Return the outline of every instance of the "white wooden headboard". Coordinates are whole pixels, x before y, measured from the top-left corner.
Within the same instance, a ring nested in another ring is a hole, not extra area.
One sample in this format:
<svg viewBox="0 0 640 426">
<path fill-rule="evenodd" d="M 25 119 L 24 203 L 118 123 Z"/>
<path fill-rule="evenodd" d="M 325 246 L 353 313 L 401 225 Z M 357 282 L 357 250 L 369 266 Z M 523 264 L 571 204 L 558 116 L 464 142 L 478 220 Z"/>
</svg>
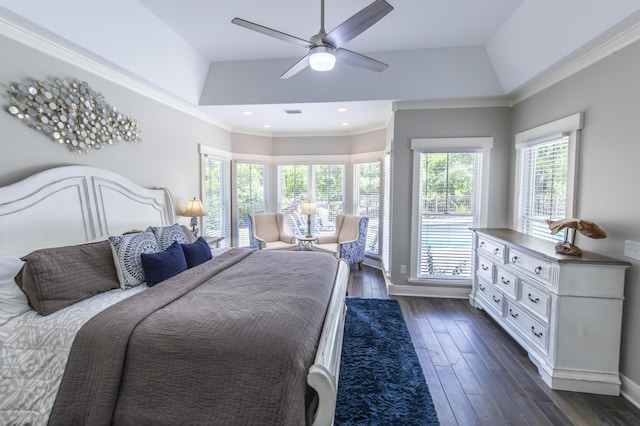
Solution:
<svg viewBox="0 0 640 426">
<path fill-rule="evenodd" d="M 142 187 L 115 173 L 102 169 L 84 166 L 63 166 L 43 171 L 16 183 L 0 188 L 0 254 L 17 254 L 26 253 L 38 248 L 51 247 L 87 242 L 106 235 L 116 235 L 136 229 L 144 230 L 149 226 L 165 226 L 175 223 L 175 214 L 170 193 L 166 188 L 154 189 Z"/>
</svg>

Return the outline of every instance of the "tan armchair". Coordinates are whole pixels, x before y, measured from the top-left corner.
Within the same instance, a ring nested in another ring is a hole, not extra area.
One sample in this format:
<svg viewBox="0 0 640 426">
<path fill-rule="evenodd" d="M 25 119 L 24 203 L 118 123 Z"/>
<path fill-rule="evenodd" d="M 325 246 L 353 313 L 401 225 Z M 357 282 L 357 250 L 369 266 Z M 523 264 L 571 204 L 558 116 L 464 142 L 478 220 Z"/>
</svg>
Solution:
<svg viewBox="0 0 640 426">
<path fill-rule="evenodd" d="M 262 214 L 249 214 L 250 236 L 250 244 L 252 248 L 267 250 L 284 250 L 297 249 L 297 243 L 294 236 L 284 232 L 284 219 L 282 213 L 266 213 Z"/>
<path fill-rule="evenodd" d="M 350 264 L 358 264 L 360 270 L 364 259 L 365 244 L 369 218 L 365 217 L 345 215 L 338 215 L 336 218 L 335 231 L 333 235 L 317 236 L 317 243 L 313 247 L 314 250 L 323 251 L 345 259 Z"/>
</svg>

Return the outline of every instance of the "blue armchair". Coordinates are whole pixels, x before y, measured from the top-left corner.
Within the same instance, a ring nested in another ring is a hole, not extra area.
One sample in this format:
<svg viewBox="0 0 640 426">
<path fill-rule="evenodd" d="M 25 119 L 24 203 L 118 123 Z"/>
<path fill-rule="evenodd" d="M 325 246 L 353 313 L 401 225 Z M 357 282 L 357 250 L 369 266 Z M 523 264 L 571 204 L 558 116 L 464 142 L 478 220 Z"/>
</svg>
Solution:
<svg viewBox="0 0 640 426">
<path fill-rule="evenodd" d="M 315 250 L 324 251 L 333 254 L 337 257 L 341 257 L 348 261 L 349 264 L 358 264 L 359 269 L 362 269 L 362 263 L 364 259 L 365 244 L 369 218 L 357 216 L 339 215 L 336 219 L 335 231 L 333 235 L 319 236 L 317 238 L 318 243 L 311 247 Z"/>
</svg>

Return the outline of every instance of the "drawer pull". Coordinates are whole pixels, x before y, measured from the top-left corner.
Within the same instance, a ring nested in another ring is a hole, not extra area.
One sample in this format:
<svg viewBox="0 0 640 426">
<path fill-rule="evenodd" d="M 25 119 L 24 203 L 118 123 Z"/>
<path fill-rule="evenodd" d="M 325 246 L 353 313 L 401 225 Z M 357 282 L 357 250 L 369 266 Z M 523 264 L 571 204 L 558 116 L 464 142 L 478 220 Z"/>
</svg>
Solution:
<svg viewBox="0 0 640 426">
<path fill-rule="evenodd" d="M 531 302 L 536 303 L 537 303 L 541 300 L 537 297 L 535 299 L 533 298 L 531 293 L 528 294 L 528 298 Z"/>
<path fill-rule="evenodd" d="M 480 283 L 479 282 L 478 286 L 481 291 L 485 291 L 486 287 L 484 286 Z"/>
<path fill-rule="evenodd" d="M 492 297 L 494 301 L 494 302 L 499 303 L 501 302 L 501 299 L 495 297 L 497 296 L 493 295 Z"/>
<path fill-rule="evenodd" d="M 510 284 L 510 280 L 507 279 L 506 281 L 504 277 L 501 277 L 501 280 L 503 284 L 508 285 Z"/>
<path fill-rule="evenodd" d="M 513 256 L 511 259 L 512 264 L 513 263 L 517 263 L 518 259 L 518 257 L 517 256 Z"/>
<path fill-rule="evenodd" d="M 485 242 L 483 241 L 481 241 L 479 245 L 482 249 L 485 245 Z"/>
<path fill-rule="evenodd" d="M 538 275 L 541 273 L 542 269 L 542 268 L 543 267 L 539 266 L 535 268 L 534 272 Z"/>
<path fill-rule="evenodd" d="M 493 252 L 495 255 L 499 255 L 498 254 L 500 250 L 499 248 L 495 248 Z"/>
<path fill-rule="evenodd" d="M 490 268 L 489 267 L 483 264 L 481 266 L 482 270 L 486 271 Z"/>
<path fill-rule="evenodd" d="M 532 333 L 537 337 L 540 338 L 544 335 L 542 334 L 544 333 L 540 332 L 539 333 L 535 331 L 535 327 L 533 325 L 531 328 Z"/>
<path fill-rule="evenodd" d="M 509 309 L 509 312 L 512 317 L 517 319 L 519 315 L 520 314 L 516 313 L 514 314 L 512 310 L 513 309 Z"/>
</svg>

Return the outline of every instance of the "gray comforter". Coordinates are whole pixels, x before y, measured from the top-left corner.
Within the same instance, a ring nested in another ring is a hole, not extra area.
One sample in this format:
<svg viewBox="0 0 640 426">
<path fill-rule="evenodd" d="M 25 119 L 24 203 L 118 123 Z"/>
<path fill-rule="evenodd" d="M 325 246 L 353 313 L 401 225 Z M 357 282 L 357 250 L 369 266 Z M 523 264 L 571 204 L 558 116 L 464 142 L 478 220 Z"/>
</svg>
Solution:
<svg viewBox="0 0 640 426">
<path fill-rule="evenodd" d="M 49 425 L 214 425 L 300 425 L 305 423 L 305 413 L 311 394 L 306 383 L 307 370 L 313 362 L 337 266 L 336 258 L 321 253 L 303 252 L 275 252 L 232 249 L 212 260 L 182 273 L 120 303 L 97 315 L 82 328 L 76 338 L 50 419 Z"/>
</svg>

